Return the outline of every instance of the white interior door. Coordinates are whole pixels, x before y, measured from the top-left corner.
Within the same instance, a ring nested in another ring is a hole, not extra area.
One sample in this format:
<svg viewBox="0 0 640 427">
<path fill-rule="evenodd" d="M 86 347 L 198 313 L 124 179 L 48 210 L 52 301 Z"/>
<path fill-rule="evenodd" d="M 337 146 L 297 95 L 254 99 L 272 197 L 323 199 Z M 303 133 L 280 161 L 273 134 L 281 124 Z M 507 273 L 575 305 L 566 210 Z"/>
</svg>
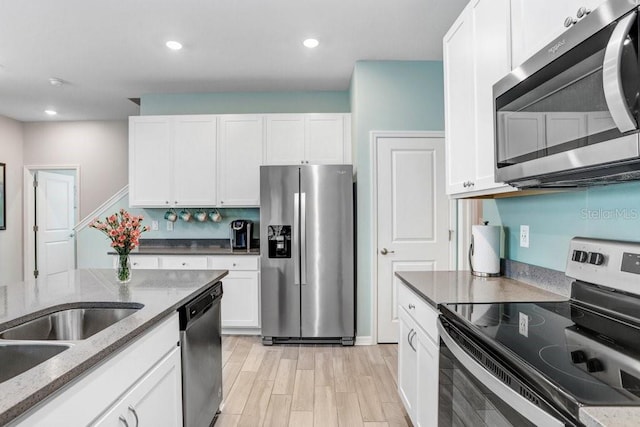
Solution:
<svg viewBox="0 0 640 427">
<path fill-rule="evenodd" d="M 444 149 L 444 137 L 376 137 L 377 195 L 377 332 L 378 342 L 397 342 L 398 332 L 397 292 L 399 279 L 393 274 L 397 271 L 436 270 L 449 270 L 449 201 L 445 192 Z"/>
<path fill-rule="evenodd" d="M 38 184 L 36 188 L 36 213 L 37 237 L 36 248 L 38 277 L 43 277 L 75 269 L 75 241 L 73 229 L 74 225 L 74 190 L 75 180 L 74 176 L 50 172 L 38 171 L 37 176 Z"/>
</svg>

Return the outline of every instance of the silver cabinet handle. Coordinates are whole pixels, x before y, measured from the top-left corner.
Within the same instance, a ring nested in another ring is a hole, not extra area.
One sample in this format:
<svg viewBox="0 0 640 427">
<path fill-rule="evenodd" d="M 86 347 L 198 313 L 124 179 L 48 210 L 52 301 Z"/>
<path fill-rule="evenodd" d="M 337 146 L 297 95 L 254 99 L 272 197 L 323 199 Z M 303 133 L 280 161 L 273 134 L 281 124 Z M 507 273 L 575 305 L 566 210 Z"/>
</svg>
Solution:
<svg viewBox="0 0 640 427">
<path fill-rule="evenodd" d="M 128 410 L 133 413 L 136 422 L 135 427 L 138 427 L 139 425 L 139 419 L 136 411 L 134 407 L 130 405 L 129 404 Z"/>
<path fill-rule="evenodd" d="M 169 202 L 170 201 L 165 201 L 165 205 L 166 203 L 168 206 Z"/>
<path fill-rule="evenodd" d="M 415 309 L 415 305 L 413 304 L 408 304 L 408 308 L 411 309 Z"/>
<path fill-rule="evenodd" d="M 301 160 L 301 164 L 304 164 L 304 160 Z"/>
<path fill-rule="evenodd" d="M 187 264 L 188 263 L 184 262 L 183 261 L 182 266 L 186 266 Z"/>
<path fill-rule="evenodd" d="M 591 14 L 591 10 L 583 6 L 579 8 L 576 14 L 577 18 L 580 19 L 589 14 L 590 12 Z"/>
<path fill-rule="evenodd" d="M 603 65 L 603 88 L 607 105 L 613 120 L 616 125 L 621 132 L 625 132 L 637 129 L 637 125 L 633 117 L 630 112 L 624 93 L 622 82 L 621 67 L 621 62 L 624 45 L 626 39 L 632 26 L 636 19 L 637 13 L 633 12 L 619 22 L 614 30 L 606 47 Z"/>
<path fill-rule="evenodd" d="M 382 255 L 386 255 L 390 253 L 395 253 L 395 251 L 390 251 L 386 248 L 382 248 L 380 251 L 380 252 Z"/>
<path fill-rule="evenodd" d="M 564 25 L 566 28 L 570 27 L 576 23 L 577 23 L 577 19 L 570 16 L 569 16 L 565 19 L 564 24 Z"/>
<path fill-rule="evenodd" d="M 413 339 L 417 333 L 413 330 L 415 329 L 411 329 L 408 336 L 408 341 L 409 345 L 413 350 L 415 352 L 417 351 L 412 342 L 413 340 Z"/>
<path fill-rule="evenodd" d="M 127 421 L 123 416 L 119 416 L 119 420 L 126 426 L 124 427 L 129 427 L 129 425 Z"/>
<path fill-rule="evenodd" d="M 224 204 L 224 201 L 220 201 L 221 204 Z"/>
</svg>

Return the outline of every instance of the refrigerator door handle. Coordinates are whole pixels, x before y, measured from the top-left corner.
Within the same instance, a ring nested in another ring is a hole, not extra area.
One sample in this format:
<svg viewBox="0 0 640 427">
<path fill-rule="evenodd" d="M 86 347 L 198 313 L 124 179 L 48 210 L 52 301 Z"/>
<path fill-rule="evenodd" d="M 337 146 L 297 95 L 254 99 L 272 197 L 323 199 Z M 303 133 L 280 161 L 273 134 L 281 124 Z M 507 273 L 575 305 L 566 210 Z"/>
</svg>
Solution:
<svg viewBox="0 0 640 427">
<path fill-rule="evenodd" d="M 300 285 L 300 260 L 298 248 L 299 248 L 300 236 L 300 213 L 299 209 L 300 205 L 300 193 L 294 193 L 294 210 L 293 233 L 293 244 L 292 246 L 294 270 L 294 285 Z"/>
<path fill-rule="evenodd" d="M 306 253 L 306 193 L 300 193 L 300 231 L 301 235 L 300 240 L 300 255 L 301 285 L 306 285 L 307 283 Z"/>
</svg>

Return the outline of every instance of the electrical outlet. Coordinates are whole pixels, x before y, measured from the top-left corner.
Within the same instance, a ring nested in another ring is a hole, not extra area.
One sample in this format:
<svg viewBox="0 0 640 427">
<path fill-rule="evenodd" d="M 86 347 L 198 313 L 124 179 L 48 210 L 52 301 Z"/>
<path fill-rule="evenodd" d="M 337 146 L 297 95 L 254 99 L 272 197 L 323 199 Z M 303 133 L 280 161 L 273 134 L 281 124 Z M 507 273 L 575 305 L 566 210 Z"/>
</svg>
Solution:
<svg viewBox="0 0 640 427">
<path fill-rule="evenodd" d="M 529 226 L 527 225 L 521 225 L 520 228 L 520 247 L 523 247 L 528 248 L 529 246 Z"/>
<path fill-rule="evenodd" d="M 167 221 L 166 223 L 166 227 L 167 231 L 173 231 L 174 229 L 174 223 L 171 221 Z"/>
<path fill-rule="evenodd" d="M 151 230 L 154 231 L 160 230 L 159 229 L 159 222 L 156 220 L 152 220 Z"/>
</svg>

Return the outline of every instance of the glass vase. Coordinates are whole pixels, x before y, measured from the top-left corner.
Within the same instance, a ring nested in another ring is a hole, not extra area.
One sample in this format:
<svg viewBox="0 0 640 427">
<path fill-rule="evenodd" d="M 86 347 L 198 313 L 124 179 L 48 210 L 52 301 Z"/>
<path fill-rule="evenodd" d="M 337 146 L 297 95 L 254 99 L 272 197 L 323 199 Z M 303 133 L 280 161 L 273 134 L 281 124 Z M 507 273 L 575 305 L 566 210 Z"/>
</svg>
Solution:
<svg viewBox="0 0 640 427">
<path fill-rule="evenodd" d="M 116 268 L 116 275 L 118 282 L 122 284 L 127 283 L 131 280 L 131 275 L 132 271 L 131 266 L 131 262 L 129 254 L 123 255 L 122 254 L 118 256 L 118 262 Z"/>
</svg>

